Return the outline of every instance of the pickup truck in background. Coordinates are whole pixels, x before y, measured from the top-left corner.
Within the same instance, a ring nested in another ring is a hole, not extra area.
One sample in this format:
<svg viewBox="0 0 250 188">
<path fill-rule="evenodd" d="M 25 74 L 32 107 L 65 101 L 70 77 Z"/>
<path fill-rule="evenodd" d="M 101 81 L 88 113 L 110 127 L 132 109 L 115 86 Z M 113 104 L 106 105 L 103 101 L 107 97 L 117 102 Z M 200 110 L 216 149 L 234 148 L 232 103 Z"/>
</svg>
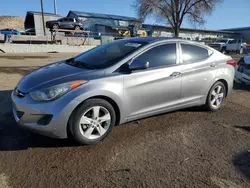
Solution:
<svg viewBox="0 0 250 188">
<path fill-rule="evenodd" d="M 221 38 L 217 39 L 215 42 L 211 43 L 210 43 L 207 45 L 223 53 L 224 55 L 226 52 L 226 47 L 229 42 L 233 40 L 233 39 L 224 38 Z"/>
<path fill-rule="evenodd" d="M 243 39 L 219 39 L 214 42 L 207 45 L 225 54 L 231 52 L 235 52 L 241 54 L 242 54 L 247 45 L 246 43 L 241 40 Z"/>
<path fill-rule="evenodd" d="M 236 52 L 237 53 L 242 54 L 244 50 L 247 46 L 247 44 L 246 43 L 241 40 L 243 39 L 236 39 L 229 41 L 226 46 L 226 53 L 232 52 Z"/>
</svg>

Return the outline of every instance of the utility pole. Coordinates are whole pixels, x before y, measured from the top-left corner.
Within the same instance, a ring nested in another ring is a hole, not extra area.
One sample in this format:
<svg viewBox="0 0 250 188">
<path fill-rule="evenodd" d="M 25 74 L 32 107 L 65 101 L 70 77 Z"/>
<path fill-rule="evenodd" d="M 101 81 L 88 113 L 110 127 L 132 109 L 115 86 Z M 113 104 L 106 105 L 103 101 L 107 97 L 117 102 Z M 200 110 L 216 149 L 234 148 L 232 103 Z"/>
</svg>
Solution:
<svg viewBox="0 0 250 188">
<path fill-rule="evenodd" d="M 54 0 L 54 14 L 57 14 L 57 5 L 56 0 Z"/>
<path fill-rule="evenodd" d="M 45 24 L 44 15 L 43 4 L 43 0 L 41 0 L 41 7 L 42 19 L 43 24 L 42 22 L 43 25 L 43 28 L 44 36 L 46 36 Z"/>
</svg>

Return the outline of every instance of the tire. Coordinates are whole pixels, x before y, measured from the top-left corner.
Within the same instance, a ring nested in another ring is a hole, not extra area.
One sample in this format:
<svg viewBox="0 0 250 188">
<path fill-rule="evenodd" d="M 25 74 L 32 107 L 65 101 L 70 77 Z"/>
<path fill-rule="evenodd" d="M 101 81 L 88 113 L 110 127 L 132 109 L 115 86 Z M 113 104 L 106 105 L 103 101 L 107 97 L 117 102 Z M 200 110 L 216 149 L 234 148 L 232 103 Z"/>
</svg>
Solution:
<svg viewBox="0 0 250 188">
<path fill-rule="evenodd" d="M 86 145 L 90 145 L 95 144 L 99 142 L 105 138 L 111 131 L 116 121 L 116 115 L 113 106 L 108 102 L 102 99 L 88 99 L 81 105 L 73 115 L 72 119 L 69 123 L 71 133 L 74 139 L 81 144 Z M 110 119 L 106 121 L 104 122 L 100 122 L 104 119 Z M 96 110 L 94 109 L 99 109 L 100 110 Z"/>
<path fill-rule="evenodd" d="M 221 107 L 223 103 L 227 92 L 225 86 L 222 82 L 218 81 L 210 88 L 206 101 L 205 108 L 208 110 L 212 111 L 216 111 Z M 216 92 L 218 91 L 218 88 L 220 88 L 220 92 Z M 217 95 L 214 95 L 215 94 Z"/>
<path fill-rule="evenodd" d="M 59 25 L 57 24 L 53 24 L 52 27 L 52 29 L 59 29 Z"/>
<path fill-rule="evenodd" d="M 75 28 L 74 29 L 78 31 L 80 30 L 80 26 L 75 26 Z"/>
<path fill-rule="evenodd" d="M 227 47 L 223 47 L 221 51 L 221 53 L 226 54 L 227 53 L 226 48 Z"/>
</svg>

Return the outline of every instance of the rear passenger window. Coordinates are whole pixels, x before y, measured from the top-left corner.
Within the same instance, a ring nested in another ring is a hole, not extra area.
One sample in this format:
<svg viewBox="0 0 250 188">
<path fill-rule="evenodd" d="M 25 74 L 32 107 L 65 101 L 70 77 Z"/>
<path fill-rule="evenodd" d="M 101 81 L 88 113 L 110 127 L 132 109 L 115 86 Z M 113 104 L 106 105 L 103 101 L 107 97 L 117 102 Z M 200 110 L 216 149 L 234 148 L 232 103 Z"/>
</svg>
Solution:
<svg viewBox="0 0 250 188">
<path fill-rule="evenodd" d="M 149 62 L 149 67 L 158 67 L 163 66 L 176 64 L 176 44 L 174 43 L 170 44 L 167 44 L 154 47 L 151 49 L 147 51 L 138 57 L 136 58 L 138 59 L 145 62 Z"/>
<path fill-rule="evenodd" d="M 204 48 L 198 46 L 187 44 L 181 44 L 182 50 L 182 55 L 183 63 L 190 63 L 200 61 L 205 59 L 209 57 L 210 54 L 208 50 Z"/>
</svg>

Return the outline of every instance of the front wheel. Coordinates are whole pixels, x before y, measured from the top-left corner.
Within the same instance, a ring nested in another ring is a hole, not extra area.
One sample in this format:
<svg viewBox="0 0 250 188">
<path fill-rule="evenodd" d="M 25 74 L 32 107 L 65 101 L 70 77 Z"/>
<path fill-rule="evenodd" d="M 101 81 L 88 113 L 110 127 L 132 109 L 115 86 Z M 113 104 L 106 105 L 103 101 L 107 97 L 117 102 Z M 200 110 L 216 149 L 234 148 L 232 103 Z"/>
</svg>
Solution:
<svg viewBox="0 0 250 188">
<path fill-rule="evenodd" d="M 84 102 L 77 110 L 75 114 L 73 115 L 73 119 L 70 123 L 70 129 L 73 136 L 80 144 L 89 145 L 98 143 L 100 141 L 106 137 L 111 131 L 116 121 L 116 117 L 114 109 L 111 104 L 106 101 L 102 99 L 89 99 Z"/>
<path fill-rule="evenodd" d="M 225 86 L 222 82 L 218 81 L 212 86 L 208 94 L 205 106 L 207 110 L 216 111 L 221 107 L 223 102 L 226 95 L 226 90 Z"/>
<path fill-rule="evenodd" d="M 225 47 L 223 47 L 221 51 L 221 53 L 226 54 L 226 52 L 227 52 Z"/>
<path fill-rule="evenodd" d="M 53 30 L 59 29 L 59 25 L 57 24 L 53 24 L 52 28 L 55 29 Z"/>
<path fill-rule="evenodd" d="M 81 30 L 80 29 L 80 26 L 75 26 L 74 30 L 75 29 L 77 31 Z"/>
</svg>

